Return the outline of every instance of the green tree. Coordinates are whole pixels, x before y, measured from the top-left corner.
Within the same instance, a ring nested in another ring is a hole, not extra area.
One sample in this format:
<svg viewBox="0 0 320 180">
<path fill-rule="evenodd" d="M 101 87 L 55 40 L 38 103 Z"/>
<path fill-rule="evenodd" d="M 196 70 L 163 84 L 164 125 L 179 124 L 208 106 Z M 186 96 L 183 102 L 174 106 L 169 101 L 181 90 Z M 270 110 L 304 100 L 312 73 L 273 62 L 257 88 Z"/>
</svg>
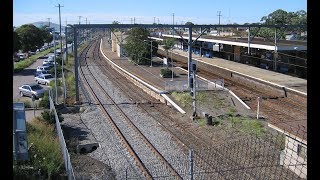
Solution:
<svg viewBox="0 0 320 180">
<path fill-rule="evenodd" d="M 39 48 L 43 45 L 43 40 L 42 31 L 38 28 L 35 26 L 31 24 L 26 24 L 16 29 L 16 31 L 21 41 L 21 50 L 24 52 L 30 51 L 34 51 Z"/>
<path fill-rule="evenodd" d="M 188 21 L 188 22 L 185 23 L 185 25 L 194 25 L 194 23 Z"/>
<path fill-rule="evenodd" d="M 115 28 L 111 28 L 111 31 L 114 32 L 118 32 L 120 30 L 117 28 L 113 29 Z M 118 21 L 113 21 L 112 24 L 120 24 L 120 22 Z"/>
<path fill-rule="evenodd" d="M 302 25 L 305 27 L 293 28 L 278 28 L 277 31 L 277 35 L 280 39 L 284 39 L 285 37 L 286 32 L 297 33 L 308 30 L 307 29 L 307 15 L 306 11 L 302 10 L 295 12 L 287 12 L 281 9 L 279 9 L 275 11 L 266 16 L 263 16 L 260 21 L 264 24 L 269 25 L 276 25 L 274 24 L 283 25 Z M 267 28 L 261 28 L 258 33 L 258 36 L 270 39 L 274 39 L 274 35 L 275 29 Z M 257 28 L 253 28 L 254 32 L 255 31 L 259 30 Z"/>
<path fill-rule="evenodd" d="M 16 33 L 18 32 L 13 31 L 13 53 L 18 52 L 21 47 L 20 39 L 18 34 Z"/>
<path fill-rule="evenodd" d="M 44 26 L 40 29 L 42 33 L 41 34 L 41 35 L 43 39 L 43 43 L 51 43 L 53 39 L 53 35 L 51 33 L 50 35 L 50 30 L 49 30 L 47 25 Z"/>
<path fill-rule="evenodd" d="M 132 29 L 128 31 L 128 36 L 126 39 L 126 43 L 124 44 L 124 48 L 131 60 L 138 64 L 147 64 L 148 60 L 149 61 L 146 57 L 148 57 L 149 54 L 150 56 L 150 45 L 145 41 L 149 41 L 148 38 L 149 34 L 150 34 L 148 30 L 141 28 L 132 28 Z"/>
</svg>

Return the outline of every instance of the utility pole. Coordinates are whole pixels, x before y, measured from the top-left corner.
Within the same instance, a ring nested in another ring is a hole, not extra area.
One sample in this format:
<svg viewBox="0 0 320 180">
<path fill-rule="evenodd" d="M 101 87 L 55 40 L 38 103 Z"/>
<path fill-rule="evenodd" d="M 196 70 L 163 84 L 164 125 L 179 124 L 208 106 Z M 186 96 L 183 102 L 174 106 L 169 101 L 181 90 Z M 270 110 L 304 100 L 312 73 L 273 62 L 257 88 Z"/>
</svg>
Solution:
<svg viewBox="0 0 320 180">
<path fill-rule="evenodd" d="M 58 6 L 55 6 L 59 8 L 59 19 L 60 33 L 60 45 L 62 51 L 62 40 L 61 27 L 61 14 L 60 7 L 62 7 L 64 6 L 61 6 L 59 3 Z"/>
<path fill-rule="evenodd" d="M 79 26 L 80 24 L 80 20 L 82 16 L 78 16 L 79 18 Z"/>
<path fill-rule="evenodd" d="M 218 11 L 218 15 L 216 16 L 219 16 L 219 26 L 220 24 L 220 18 L 222 15 L 221 16 L 221 11 Z M 220 30 L 218 30 L 218 35 L 220 35 Z"/>
<path fill-rule="evenodd" d="M 48 25 L 50 29 L 50 19 L 52 18 L 47 18 L 48 20 Z"/>
<path fill-rule="evenodd" d="M 277 31 L 276 30 L 278 29 L 275 28 L 275 39 L 274 37 L 275 41 L 275 45 L 274 56 L 274 63 L 273 70 L 276 71 L 277 71 L 277 54 L 278 56 L 277 51 Z"/>
<path fill-rule="evenodd" d="M 86 19 L 86 26 L 87 24 L 87 17 Z"/>
<path fill-rule="evenodd" d="M 152 39 L 150 39 L 150 43 L 151 45 L 150 49 L 151 55 L 151 63 L 150 67 L 152 67 L 152 56 L 153 58 L 152 49 L 153 51 L 152 44 Z"/>
<path fill-rule="evenodd" d="M 79 28 L 79 44 L 81 44 L 82 40 L 81 34 L 81 30 Z M 80 26 L 81 18 L 83 16 L 78 16 L 79 18 L 79 24 Z"/>
<path fill-rule="evenodd" d="M 174 13 L 172 13 L 173 17 L 173 21 L 172 34 L 172 38 L 174 35 Z"/>
<path fill-rule="evenodd" d="M 161 24 L 159 22 L 159 18 L 157 18 L 158 24 Z"/>
<path fill-rule="evenodd" d="M 135 16 L 134 18 L 134 25 L 135 23 Z"/>
<path fill-rule="evenodd" d="M 132 25 L 132 18 L 130 18 L 130 21 Z"/>
<path fill-rule="evenodd" d="M 51 31 L 50 26 L 50 19 L 52 18 L 46 18 L 48 19 L 48 23 L 49 31 Z M 49 45 L 51 45 L 51 42 L 49 42 Z"/>
<path fill-rule="evenodd" d="M 174 13 L 172 13 L 173 17 L 173 26 L 174 24 Z"/>
<path fill-rule="evenodd" d="M 57 79 L 56 64 L 56 47 L 55 38 L 55 34 L 53 35 L 54 47 L 54 63 L 55 77 L 55 103 L 58 104 L 58 100 L 57 85 Z M 54 29 L 53 29 L 54 31 L 56 30 Z"/>
<path fill-rule="evenodd" d="M 61 13 L 60 8 L 63 7 L 63 5 L 62 7 L 59 3 L 58 6 L 55 6 L 59 8 L 59 18 L 60 34 L 60 51 L 62 55 L 61 71 L 62 73 L 62 80 L 64 87 L 63 86 L 64 96 L 64 104 L 65 102 L 66 96 L 66 92 L 65 83 L 64 74 L 63 67 L 64 63 L 63 58 L 64 60 L 63 55 L 63 51 L 62 38 L 61 23 Z M 56 67 L 56 64 L 55 65 Z"/>
<path fill-rule="evenodd" d="M 155 24 L 155 17 L 153 17 L 154 19 L 153 24 Z"/>
</svg>

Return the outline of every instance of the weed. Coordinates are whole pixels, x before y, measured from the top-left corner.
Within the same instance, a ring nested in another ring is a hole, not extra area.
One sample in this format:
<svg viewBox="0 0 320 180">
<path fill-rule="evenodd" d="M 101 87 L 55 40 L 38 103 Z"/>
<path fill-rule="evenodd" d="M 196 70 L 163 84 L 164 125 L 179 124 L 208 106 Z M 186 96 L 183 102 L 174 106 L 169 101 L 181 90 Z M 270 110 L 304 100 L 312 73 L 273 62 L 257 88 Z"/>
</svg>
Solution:
<svg viewBox="0 0 320 180">
<path fill-rule="evenodd" d="M 31 122 L 27 122 L 28 142 L 29 147 L 28 152 L 29 159 L 27 161 L 16 163 L 13 169 L 15 177 L 29 177 L 33 179 L 48 179 L 63 172 L 64 170 L 62 154 L 61 153 L 59 143 L 54 130 L 54 126 L 44 122 L 37 120 Z"/>
</svg>

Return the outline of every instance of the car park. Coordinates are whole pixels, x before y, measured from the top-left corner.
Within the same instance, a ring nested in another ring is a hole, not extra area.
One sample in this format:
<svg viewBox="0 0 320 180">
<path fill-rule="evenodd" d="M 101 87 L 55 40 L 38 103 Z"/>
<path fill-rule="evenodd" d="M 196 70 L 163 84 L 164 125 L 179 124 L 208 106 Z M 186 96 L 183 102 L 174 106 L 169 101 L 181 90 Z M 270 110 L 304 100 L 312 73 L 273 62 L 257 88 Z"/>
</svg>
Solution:
<svg viewBox="0 0 320 180">
<path fill-rule="evenodd" d="M 42 87 L 40 85 L 33 83 L 35 84 L 23 84 L 23 85 L 19 87 L 19 93 L 21 97 L 26 96 L 27 96 L 37 99 L 41 97 L 43 97 L 44 94 L 46 90 Z"/>
<path fill-rule="evenodd" d="M 37 82 L 36 83 L 40 84 L 49 85 L 51 81 L 53 81 L 55 78 L 50 74 L 43 74 L 38 76 L 37 76 L 33 79 Z"/>
</svg>

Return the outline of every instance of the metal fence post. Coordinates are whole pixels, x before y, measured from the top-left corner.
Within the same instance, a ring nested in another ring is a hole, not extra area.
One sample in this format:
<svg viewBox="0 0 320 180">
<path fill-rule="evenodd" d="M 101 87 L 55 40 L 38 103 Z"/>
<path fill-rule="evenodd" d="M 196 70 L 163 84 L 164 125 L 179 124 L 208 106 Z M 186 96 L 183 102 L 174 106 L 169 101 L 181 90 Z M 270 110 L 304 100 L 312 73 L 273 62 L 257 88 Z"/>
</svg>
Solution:
<svg viewBox="0 0 320 180">
<path fill-rule="evenodd" d="M 125 175 L 125 179 L 127 180 L 128 178 L 128 173 L 127 175 L 128 166 L 126 169 Z"/>
<path fill-rule="evenodd" d="M 190 164 L 189 170 L 190 180 L 193 180 L 193 151 L 191 148 L 189 151 L 189 166 Z"/>
</svg>

